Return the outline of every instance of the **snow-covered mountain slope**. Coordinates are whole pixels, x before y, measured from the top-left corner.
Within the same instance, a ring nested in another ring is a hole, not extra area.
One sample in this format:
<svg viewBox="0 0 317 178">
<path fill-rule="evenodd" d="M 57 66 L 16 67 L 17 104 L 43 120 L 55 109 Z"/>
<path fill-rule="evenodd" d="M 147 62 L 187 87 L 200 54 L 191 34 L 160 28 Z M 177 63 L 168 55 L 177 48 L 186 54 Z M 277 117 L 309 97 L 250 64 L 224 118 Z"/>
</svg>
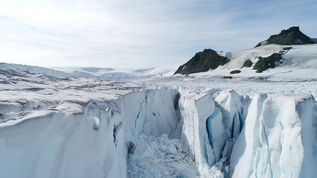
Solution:
<svg viewBox="0 0 317 178">
<path fill-rule="evenodd" d="M 136 80 L 132 82 L 113 80 L 103 80 L 96 78 L 84 78 L 68 76 L 55 76 L 28 72 L 0 67 L 0 158 L 0 171 L 2 177 L 216 177 L 265 175 L 272 177 L 290 174 L 295 177 L 311 177 L 316 174 L 312 165 L 316 165 L 316 133 L 317 113 L 316 102 L 313 96 L 317 95 L 317 81 L 305 79 L 294 81 L 274 82 L 267 80 L 238 78 L 234 79 L 227 79 L 197 76 L 192 77 L 181 76 L 159 77 Z M 256 93 L 269 93 L 259 95 Z"/>
<path fill-rule="evenodd" d="M 42 67 L 26 65 L 18 64 L 0 63 L 0 68 L 15 70 L 19 70 L 27 72 L 29 72 L 37 74 L 43 74 L 55 76 L 59 77 L 66 76 L 70 76 L 70 75 L 64 72 L 52 69 Z"/>
<path fill-rule="evenodd" d="M 255 73 L 262 73 L 263 71 L 272 70 L 271 72 L 259 75 L 264 76 L 281 75 L 294 78 L 294 73 L 292 69 L 296 70 L 300 70 L 300 73 L 308 73 L 313 71 L 316 72 L 316 53 L 317 45 L 314 39 L 307 36 L 300 31 L 298 27 L 292 27 L 286 30 L 282 30 L 280 34 L 273 35 L 268 39 L 258 44 L 255 48 L 241 51 L 224 53 L 226 52 L 217 52 L 211 49 L 205 49 L 201 52 L 196 53 L 189 61 L 179 67 L 175 72 L 175 74 L 187 75 L 191 74 L 202 73 L 214 76 L 220 76 L 229 75 L 225 77 L 241 76 L 246 77 L 253 77 L 260 76 Z M 302 70 L 303 68 L 310 68 L 310 70 Z M 279 70 L 275 70 L 276 67 L 279 67 Z M 290 75 L 285 73 L 292 73 Z M 288 53 L 289 51 L 293 52 Z"/>
<path fill-rule="evenodd" d="M 223 66 L 219 66 L 217 69 L 189 75 L 196 77 L 206 77 L 210 76 L 227 77 L 231 77 L 238 78 L 236 77 L 249 78 L 258 77 L 265 78 L 271 80 L 300 80 L 304 79 L 309 80 L 315 80 L 316 76 L 312 74 L 317 72 L 317 44 L 309 45 L 300 45 L 288 46 L 276 45 L 272 44 L 246 50 L 239 51 L 227 53 L 219 52 L 220 56 L 221 55 L 227 56 L 231 60 Z M 282 53 L 282 60 L 274 68 L 270 68 L 266 70 L 261 73 L 256 73 L 256 70 L 253 68 L 257 61 L 259 61 L 259 57 L 265 58 L 275 53 Z M 252 61 L 252 66 L 248 67 L 242 67 L 246 61 Z M 239 71 L 239 73 L 231 73 L 234 71 Z"/>
<path fill-rule="evenodd" d="M 316 76 L 312 74 L 317 73 L 317 44 L 305 45 L 282 45 L 270 44 L 250 49 L 232 52 L 218 52 L 219 55 L 224 56 L 231 60 L 222 66 L 218 66 L 216 69 L 188 75 L 191 77 L 200 78 L 226 77 L 224 78 L 242 78 L 246 79 L 259 78 L 274 81 L 293 81 L 312 80 L 316 80 Z M 58 70 L 66 72 L 76 77 L 91 77 L 89 78 L 97 77 L 107 79 L 113 79 L 129 81 L 130 80 L 141 80 L 146 81 L 155 78 L 168 77 L 166 78 L 172 77 L 178 66 L 169 66 L 167 67 L 162 67 L 147 69 L 125 69 L 103 68 L 55 68 Z M 253 68 L 260 58 L 266 58 L 274 54 L 281 54 L 281 59 L 277 62 L 273 62 L 275 66 L 274 68 L 269 68 L 269 66 L 263 71 L 259 73 L 256 72 L 257 70 Z M 245 66 L 246 61 L 249 61 L 250 66 Z M 176 76 L 180 76 L 178 73 Z"/>
</svg>

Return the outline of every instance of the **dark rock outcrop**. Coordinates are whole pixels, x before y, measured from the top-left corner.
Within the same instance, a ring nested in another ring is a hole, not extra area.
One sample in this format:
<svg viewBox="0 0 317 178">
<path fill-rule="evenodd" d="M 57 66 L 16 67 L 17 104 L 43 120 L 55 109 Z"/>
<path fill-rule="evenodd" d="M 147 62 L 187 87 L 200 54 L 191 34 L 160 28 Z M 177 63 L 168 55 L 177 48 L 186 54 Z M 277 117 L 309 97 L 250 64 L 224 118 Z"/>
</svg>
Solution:
<svg viewBox="0 0 317 178">
<path fill-rule="evenodd" d="M 229 73 L 231 74 L 237 74 L 242 72 L 239 70 L 234 70 Z"/>
<path fill-rule="evenodd" d="M 195 56 L 191 58 L 188 62 L 180 66 L 174 74 L 183 74 L 183 75 L 207 71 L 211 69 L 216 69 L 218 66 L 226 64 L 229 60 L 228 58 L 218 55 L 219 54 L 215 51 L 210 49 L 206 49 L 202 52 L 199 52 L 195 54 Z"/>
<path fill-rule="evenodd" d="M 274 68 L 278 65 L 283 62 L 282 54 L 280 53 L 274 53 L 270 56 L 266 57 L 259 57 L 259 59 L 255 64 L 253 68 L 258 73 L 260 73 L 270 68 Z"/>
<path fill-rule="evenodd" d="M 251 60 L 249 59 L 247 60 L 246 60 L 241 68 L 246 67 L 247 67 L 247 68 L 252 66 L 253 64 Z"/>
<path fill-rule="evenodd" d="M 270 36 L 270 38 L 256 45 L 255 47 L 263 46 L 269 44 L 289 45 L 294 45 L 313 44 L 317 42 L 315 41 L 301 32 L 298 26 L 295 27 L 292 27 L 286 30 L 282 30 L 279 34 Z"/>
</svg>

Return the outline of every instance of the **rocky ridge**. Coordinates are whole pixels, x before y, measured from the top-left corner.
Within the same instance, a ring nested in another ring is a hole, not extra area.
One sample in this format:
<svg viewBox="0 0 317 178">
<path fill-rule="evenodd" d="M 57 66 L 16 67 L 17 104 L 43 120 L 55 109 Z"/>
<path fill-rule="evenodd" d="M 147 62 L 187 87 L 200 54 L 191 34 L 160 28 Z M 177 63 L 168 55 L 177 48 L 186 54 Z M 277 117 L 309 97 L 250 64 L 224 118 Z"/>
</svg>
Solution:
<svg viewBox="0 0 317 178">
<path fill-rule="evenodd" d="M 216 69 L 219 65 L 223 65 L 227 63 L 229 60 L 227 57 L 221 56 L 215 51 L 211 49 L 206 49 L 201 52 L 196 53 L 194 57 L 193 57 L 186 63 L 178 68 L 175 74 L 185 74 L 183 75 L 194 73 L 207 71 L 211 69 Z"/>
<path fill-rule="evenodd" d="M 178 68 L 174 74 L 180 74 L 184 75 L 202 72 L 204 72 L 218 68 L 220 66 L 226 66 L 233 58 L 229 55 L 223 56 L 211 49 L 206 49 L 201 52 L 196 53 L 194 57 L 193 57 L 186 63 L 182 65 Z M 317 43 L 316 39 L 311 38 L 307 36 L 301 32 L 298 26 L 294 26 L 286 30 L 282 30 L 279 34 L 270 36 L 267 40 L 260 42 L 255 48 L 259 47 L 273 44 L 278 45 L 302 45 L 313 44 Z M 241 67 L 252 67 L 253 65 L 253 70 L 257 70 L 255 72 L 259 73 L 270 68 L 273 68 L 279 65 L 279 63 L 282 63 L 283 55 L 293 47 L 286 47 L 286 48 L 274 55 L 272 52 L 271 57 L 265 56 L 256 56 L 257 60 L 252 62 L 250 59 L 244 59 L 245 64 Z"/>
<path fill-rule="evenodd" d="M 282 30 L 279 34 L 270 36 L 269 39 L 266 40 L 261 42 L 254 47 L 257 47 L 270 44 L 289 45 L 297 45 L 312 44 L 316 43 L 315 41 L 301 32 L 298 26 L 293 26 L 295 27 L 290 27 L 290 28 L 286 30 Z"/>
</svg>

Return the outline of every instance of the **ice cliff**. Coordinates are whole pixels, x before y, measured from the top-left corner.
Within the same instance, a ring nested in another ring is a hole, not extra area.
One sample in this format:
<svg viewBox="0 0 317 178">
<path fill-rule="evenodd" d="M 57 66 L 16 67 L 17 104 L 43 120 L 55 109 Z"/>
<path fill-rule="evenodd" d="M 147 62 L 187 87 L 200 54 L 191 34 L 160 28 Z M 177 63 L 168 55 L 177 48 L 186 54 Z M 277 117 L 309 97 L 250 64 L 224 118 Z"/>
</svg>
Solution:
<svg viewBox="0 0 317 178">
<path fill-rule="evenodd" d="M 17 91 L 1 91 L 0 110 L 0 173 L 4 177 L 186 177 L 312 177 L 317 174 L 315 167 L 317 160 L 317 108 L 315 99 L 311 95 L 301 94 L 292 95 L 262 94 L 256 95 L 251 98 L 240 95 L 232 90 L 203 90 L 199 91 L 182 88 L 161 87 L 157 88 L 141 88 L 126 86 L 125 90 L 119 92 L 115 87 L 120 84 L 107 83 L 108 88 L 105 92 L 100 81 L 90 84 L 79 85 L 77 80 L 75 85 L 67 86 L 65 90 L 59 89 L 58 93 L 51 89 L 44 89 L 36 93 L 32 90 L 20 91 L 22 95 L 13 94 Z M 94 97 L 88 97 L 92 92 Z"/>
<path fill-rule="evenodd" d="M 178 175 L 187 176 L 191 175 L 196 176 L 208 174 L 209 168 L 220 160 L 227 140 L 239 131 L 244 118 L 239 118 L 242 114 L 240 98 L 234 91 L 228 91 L 217 93 L 215 99 L 220 102 L 215 104 L 210 91 L 196 93 L 188 90 L 180 92 L 174 89 L 164 87 L 159 89 L 147 90 L 140 90 L 122 95 L 110 100 L 90 100 L 38 101 L 20 101 L 14 100 L 1 103 L 0 147 L 2 160 L 0 170 L 5 177 L 18 177 L 22 176 L 33 177 L 125 177 L 127 171 L 129 177 L 147 176 L 154 175 L 161 176 Z M 167 163 L 156 169 L 150 164 L 140 165 L 147 157 L 152 159 L 160 153 L 164 160 L 168 159 L 172 163 L 177 163 L 177 158 L 180 160 L 186 158 L 183 166 L 173 168 L 179 171 L 170 170 L 165 174 L 163 170 L 168 168 Z M 153 139 L 159 137 L 166 142 L 163 147 L 147 147 L 143 144 L 150 143 L 149 137 Z M 194 171 L 187 171 L 188 167 Z M 159 152 L 157 148 L 164 149 Z M 237 102 L 239 107 L 234 107 Z"/>
<path fill-rule="evenodd" d="M 166 133 L 170 133 L 176 126 L 177 119 L 174 108 L 173 97 L 176 96 L 173 90 L 162 89 L 160 90 L 142 91 L 132 92 L 109 101 L 102 101 L 98 100 L 82 102 L 73 100 L 69 101 L 64 101 L 55 105 L 43 109 L 27 111 L 27 107 L 33 103 L 26 102 L 22 106 L 18 101 L 6 102 L 1 102 L 0 146 L 1 150 L 0 155 L 1 158 L 0 169 L 2 176 L 7 177 L 103 177 L 126 177 L 127 165 L 127 158 L 129 143 L 133 143 L 141 134 L 157 136 Z"/>
<path fill-rule="evenodd" d="M 243 129 L 234 146 L 230 162 L 230 166 L 233 172 L 232 177 L 313 177 L 317 175 L 317 171 L 314 167 L 317 162 L 317 109 L 316 102 L 312 96 L 308 95 L 293 95 L 289 96 L 283 95 L 269 95 L 264 94 L 255 96 L 249 108 L 249 112 Z"/>
</svg>

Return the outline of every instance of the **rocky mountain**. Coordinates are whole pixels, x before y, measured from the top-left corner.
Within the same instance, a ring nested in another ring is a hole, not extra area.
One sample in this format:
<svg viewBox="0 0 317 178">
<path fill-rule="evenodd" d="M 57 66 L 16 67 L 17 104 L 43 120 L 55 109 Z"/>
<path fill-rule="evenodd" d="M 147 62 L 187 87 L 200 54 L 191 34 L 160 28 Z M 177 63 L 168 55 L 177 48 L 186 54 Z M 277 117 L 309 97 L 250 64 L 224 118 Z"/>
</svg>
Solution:
<svg viewBox="0 0 317 178">
<path fill-rule="evenodd" d="M 198 53 L 186 63 L 180 66 L 175 73 L 184 75 L 209 71 L 208 74 L 219 76 L 227 77 L 231 78 L 231 75 L 238 76 L 255 75 L 255 73 L 261 73 L 270 69 L 278 67 L 285 67 L 285 72 L 290 72 L 288 68 L 304 68 L 315 68 L 316 58 L 314 50 L 316 49 L 316 39 L 311 38 L 302 33 L 298 27 L 290 27 L 288 30 L 282 30 L 278 35 L 273 35 L 268 39 L 259 43 L 255 48 L 251 49 L 225 53 L 223 52 L 217 52 L 210 49 L 206 49 L 203 51 Z"/>
<path fill-rule="evenodd" d="M 315 41 L 301 32 L 298 26 L 294 26 L 296 27 L 290 27 L 290 28 L 286 30 L 282 30 L 279 34 L 270 36 L 269 39 L 266 40 L 261 42 L 254 47 L 257 47 L 269 44 L 289 45 L 295 45 L 312 44 L 316 43 Z"/>
<path fill-rule="evenodd" d="M 216 69 L 219 65 L 223 65 L 227 63 L 229 60 L 227 57 L 221 56 L 215 51 L 211 49 L 205 49 L 204 51 L 196 53 L 194 57 L 193 57 L 186 63 L 178 68 L 175 74 L 188 74 L 207 71 L 211 69 Z"/>
</svg>

